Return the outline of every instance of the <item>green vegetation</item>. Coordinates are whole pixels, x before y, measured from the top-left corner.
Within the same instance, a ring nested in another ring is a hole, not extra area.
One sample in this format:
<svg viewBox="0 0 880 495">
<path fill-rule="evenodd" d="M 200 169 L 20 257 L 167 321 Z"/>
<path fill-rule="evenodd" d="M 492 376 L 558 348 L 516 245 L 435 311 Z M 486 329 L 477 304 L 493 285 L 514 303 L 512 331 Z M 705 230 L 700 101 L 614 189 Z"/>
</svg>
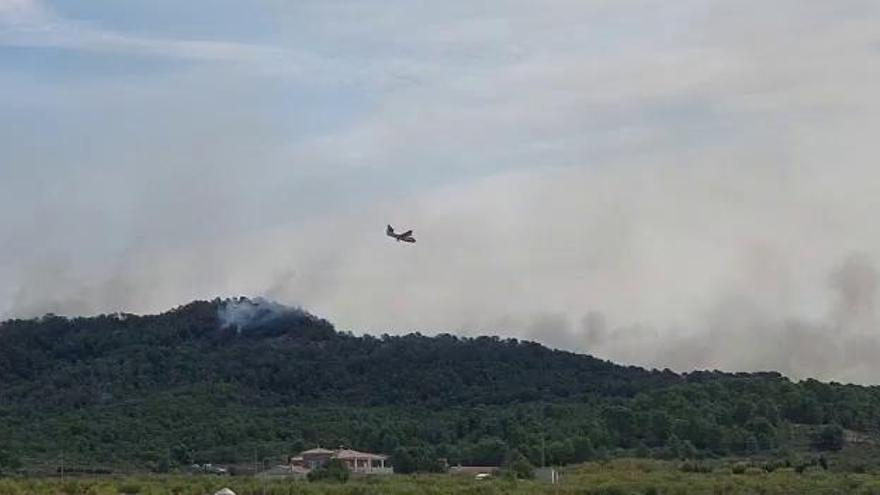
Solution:
<svg viewBox="0 0 880 495">
<path fill-rule="evenodd" d="M 512 451 L 508 456 L 503 465 L 504 474 L 519 479 L 534 479 L 535 476 L 534 467 L 527 458 L 517 451 Z"/>
<path fill-rule="evenodd" d="M 63 454 L 68 471 L 174 471 L 194 462 L 253 464 L 255 459 L 268 462 L 312 445 L 340 446 L 391 454 L 399 472 L 439 471 L 445 458 L 449 464 L 501 465 L 515 450 L 531 465 L 561 465 L 628 455 L 667 459 L 703 459 L 730 456 L 786 456 L 789 452 L 837 451 L 847 429 L 862 432 L 870 439 L 880 423 L 880 392 L 879 388 L 822 383 L 812 380 L 795 383 L 775 373 L 732 374 L 716 372 L 677 373 L 620 366 L 588 356 L 548 349 L 535 343 L 493 337 L 461 338 L 449 335 L 359 336 L 337 331 L 329 323 L 299 311 L 289 311 L 240 328 L 223 326 L 220 314 L 226 302 L 217 300 L 190 304 L 164 314 L 151 316 L 115 315 L 71 319 L 50 315 L 34 320 L 12 320 L 0 325 L 0 472 L 55 473 Z M 869 471 L 875 456 L 861 461 Z"/>
<path fill-rule="evenodd" d="M 839 425 L 833 424 L 831 425 L 827 425 L 818 430 L 814 437 L 814 445 L 817 449 L 833 451 L 840 450 L 844 447 L 845 438 L 844 435 L 844 430 Z"/>
<path fill-rule="evenodd" d="M 337 459 L 331 459 L 322 466 L 308 474 L 308 480 L 312 482 L 319 481 L 344 483 L 348 481 L 350 477 L 350 473 L 348 468 L 345 463 Z"/>
<path fill-rule="evenodd" d="M 741 464 L 742 469 L 734 470 L 729 462 L 714 461 L 698 471 L 688 470 L 676 462 L 623 459 L 607 463 L 590 463 L 564 470 L 557 486 L 538 481 L 503 476 L 487 480 L 476 480 L 471 477 L 440 475 L 397 475 L 388 477 L 352 478 L 348 482 L 262 481 L 247 477 L 226 478 L 210 477 L 145 477 L 126 479 L 0 479 L 0 495 L 116 495 L 121 493 L 144 495 L 209 495 L 226 486 L 240 495 L 438 495 L 454 494 L 477 495 L 530 495 L 547 494 L 570 495 L 712 495 L 716 494 L 735 495 L 798 495 L 825 494 L 880 495 L 880 476 L 825 471 L 817 467 L 798 473 L 795 469 L 784 467 L 768 471 L 757 464 Z"/>
</svg>

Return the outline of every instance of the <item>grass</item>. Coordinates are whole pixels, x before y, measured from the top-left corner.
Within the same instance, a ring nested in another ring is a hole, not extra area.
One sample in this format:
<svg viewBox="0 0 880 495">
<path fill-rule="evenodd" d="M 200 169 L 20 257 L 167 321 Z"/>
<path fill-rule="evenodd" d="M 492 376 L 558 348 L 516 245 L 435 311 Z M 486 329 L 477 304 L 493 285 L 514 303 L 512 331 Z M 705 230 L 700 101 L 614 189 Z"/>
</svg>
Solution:
<svg viewBox="0 0 880 495">
<path fill-rule="evenodd" d="M 0 479 L 0 495 L 117 495 L 123 493 L 135 495 L 200 495 L 211 494 L 223 487 L 229 487 L 239 495 L 432 495 L 460 494 L 465 495 L 529 495 L 533 494 L 576 495 L 797 495 L 821 494 L 846 495 L 880 495 L 880 474 L 836 472 L 812 468 L 800 473 L 790 468 L 780 468 L 769 472 L 756 466 L 734 470 L 734 461 L 719 462 L 696 469 L 677 463 L 647 460 L 624 460 L 601 464 L 591 463 L 563 470 L 561 485 L 553 486 L 536 481 L 520 481 L 505 479 L 479 481 L 471 478 L 440 475 L 400 475 L 353 480 L 344 484 L 275 481 L 265 482 L 245 477 L 224 478 L 171 476 L 157 477 L 57 479 L 17 478 Z"/>
</svg>

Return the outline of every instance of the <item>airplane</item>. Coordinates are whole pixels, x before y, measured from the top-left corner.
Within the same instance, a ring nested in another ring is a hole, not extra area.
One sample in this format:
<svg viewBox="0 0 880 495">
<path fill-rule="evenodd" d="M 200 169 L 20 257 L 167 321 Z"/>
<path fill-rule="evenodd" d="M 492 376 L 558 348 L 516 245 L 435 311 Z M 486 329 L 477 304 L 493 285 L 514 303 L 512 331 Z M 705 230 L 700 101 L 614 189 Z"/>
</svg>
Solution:
<svg viewBox="0 0 880 495">
<path fill-rule="evenodd" d="M 415 243 L 416 241 L 412 236 L 413 230 L 409 230 L 405 232 L 400 234 L 396 233 L 391 225 L 388 225 L 386 229 L 386 234 L 389 236 L 395 238 L 399 242 L 401 241 L 409 243 Z"/>
</svg>

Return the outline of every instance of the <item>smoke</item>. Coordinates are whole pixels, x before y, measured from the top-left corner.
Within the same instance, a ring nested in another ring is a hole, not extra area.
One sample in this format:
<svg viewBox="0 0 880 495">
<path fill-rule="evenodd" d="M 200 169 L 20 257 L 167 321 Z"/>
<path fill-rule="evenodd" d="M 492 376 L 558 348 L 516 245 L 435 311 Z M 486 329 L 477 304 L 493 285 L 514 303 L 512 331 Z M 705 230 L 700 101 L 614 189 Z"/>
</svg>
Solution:
<svg viewBox="0 0 880 495">
<path fill-rule="evenodd" d="M 301 309 L 289 307 L 276 302 L 257 297 L 252 299 L 240 298 L 223 301 L 218 308 L 218 317 L 222 328 L 234 328 L 240 333 L 249 329 L 263 327 L 284 320 L 291 319 L 300 320 L 313 317 Z"/>
<path fill-rule="evenodd" d="M 865 254 L 853 254 L 846 257 L 829 273 L 827 285 L 831 307 L 823 317 L 810 318 L 793 313 L 786 313 L 764 304 L 766 295 L 760 293 L 758 287 L 769 277 L 765 272 L 753 288 L 758 292 L 729 293 L 719 296 L 692 328 L 671 328 L 664 331 L 636 326 L 625 326 L 608 329 L 603 314 L 591 313 L 584 318 L 580 328 L 573 330 L 558 321 L 555 328 L 546 325 L 528 335 L 558 347 L 593 352 L 626 362 L 636 362 L 649 366 L 687 371 L 694 369 L 753 370 L 779 371 L 796 378 L 813 377 L 850 382 L 880 382 L 880 371 L 875 363 L 880 347 L 880 332 L 877 326 L 876 269 Z M 567 337 L 560 342 L 559 332 Z"/>
<path fill-rule="evenodd" d="M 869 257 L 863 254 L 854 254 L 848 258 L 832 272 L 829 278 L 831 287 L 836 292 L 837 302 L 831 318 L 835 327 L 845 332 L 870 335 L 874 332 L 880 332 L 876 321 L 877 284 L 878 274 Z"/>
<path fill-rule="evenodd" d="M 316 39 L 315 71 L 279 75 L 236 64 L 158 64 L 114 78 L 111 70 L 87 77 L 18 73 L 0 79 L 0 149 L 0 311 L 6 316 L 161 311 L 190 300 L 245 293 L 304 308 L 354 332 L 498 334 L 522 337 L 626 363 L 680 369 L 779 370 L 793 376 L 879 384 L 876 263 L 880 260 L 878 139 L 880 131 L 876 24 L 880 7 L 870 2 L 647 2 L 563 2 L 551 10 L 518 3 L 487 9 L 402 4 L 347 12 L 318 6 L 271 19 L 304 25 L 278 30 Z M 221 318 L 240 329 L 282 313 L 273 303 L 259 301 L 224 308 Z M 386 224 L 415 229 L 416 246 L 391 242 L 382 232 Z M 407 49 L 386 45 L 390 33 L 407 41 Z"/>
<path fill-rule="evenodd" d="M 299 305 L 347 330 L 372 333 L 447 332 L 516 336 L 629 364 L 672 369 L 777 370 L 795 378 L 810 377 L 860 383 L 880 383 L 876 260 L 880 250 L 868 223 L 853 214 L 873 199 L 857 192 L 832 199 L 813 191 L 813 173 L 770 173 L 756 166 L 743 166 L 733 175 L 724 167 L 659 166 L 646 178 L 646 165 L 597 169 L 565 168 L 537 173 L 519 173 L 405 199 L 406 215 L 393 200 L 348 215 L 320 217 L 294 228 L 286 226 L 210 245 L 142 257 L 90 285 L 74 283 L 83 277 L 68 265 L 40 265 L 19 288 L 18 312 L 36 314 L 46 310 L 76 314 L 110 311 L 159 311 L 192 299 L 237 292 L 264 296 L 248 302 L 227 304 L 218 313 L 224 324 L 241 330 L 271 322 L 290 311 L 283 303 Z M 403 247 L 386 239 L 381 231 L 387 221 L 413 227 L 420 243 Z M 860 180 L 874 172 L 841 169 L 855 191 Z M 723 191 L 749 191 L 750 201 L 737 200 Z"/>
</svg>

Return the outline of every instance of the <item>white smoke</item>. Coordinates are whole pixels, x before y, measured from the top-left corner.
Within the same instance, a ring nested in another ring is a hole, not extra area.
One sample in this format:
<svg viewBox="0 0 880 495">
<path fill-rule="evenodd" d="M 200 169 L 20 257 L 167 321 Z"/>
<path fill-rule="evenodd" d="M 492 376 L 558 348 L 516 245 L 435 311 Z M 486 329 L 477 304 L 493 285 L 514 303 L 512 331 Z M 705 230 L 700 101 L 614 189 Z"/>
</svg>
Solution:
<svg viewBox="0 0 880 495">
<path fill-rule="evenodd" d="M 371 47 L 335 64 L 342 85 L 321 87 L 330 104 L 290 113 L 313 96 L 292 101 L 289 81 L 266 81 L 221 65 L 138 79 L 0 78 L 0 109 L 4 157 L 0 170 L 0 312 L 30 317 L 48 311 L 78 314 L 113 311 L 155 312 L 195 299 L 246 293 L 299 304 L 355 332 L 487 333 L 522 336 L 628 363 L 675 368 L 776 369 L 794 376 L 880 383 L 875 269 L 880 256 L 879 196 L 880 66 L 877 62 L 879 3 L 860 1 L 646 1 L 631 2 L 562 2 L 550 10 L 529 2 L 470 8 L 457 3 L 364 5 L 344 16 L 336 7 L 290 15 L 343 46 Z M 246 304 L 225 310 L 234 328 L 278 313 Z M 339 115 L 350 97 L 365 104 L 338 125 L 308 127 L 316 115 Z M 414 229 L 419 244 L 402 246 L 383 236 L 386 223 Z M 374 79 L 401 81 L 391 90 L 370 85 Z M 283 122 L 311 130 L 292 136 Z M 44 116 L 53 122 L 50 133 L 44 122 L 18 115 Z M 401 51 L 388 34 L 408 41 Z"/>
<path fill-rule="evenodd" d="M 289 307 L 261 297 L 251 299 L 245 298 L 230 299 L 222 302 L 218 308 L 218 316 L 222 328 L 235 328 L 239 333 L 250 328 L 256 328 L 276 322 L 281 319 L 290 317 L 303 318 L 311 318 L 306 312 L 298 308 Z"/>
</svg>

